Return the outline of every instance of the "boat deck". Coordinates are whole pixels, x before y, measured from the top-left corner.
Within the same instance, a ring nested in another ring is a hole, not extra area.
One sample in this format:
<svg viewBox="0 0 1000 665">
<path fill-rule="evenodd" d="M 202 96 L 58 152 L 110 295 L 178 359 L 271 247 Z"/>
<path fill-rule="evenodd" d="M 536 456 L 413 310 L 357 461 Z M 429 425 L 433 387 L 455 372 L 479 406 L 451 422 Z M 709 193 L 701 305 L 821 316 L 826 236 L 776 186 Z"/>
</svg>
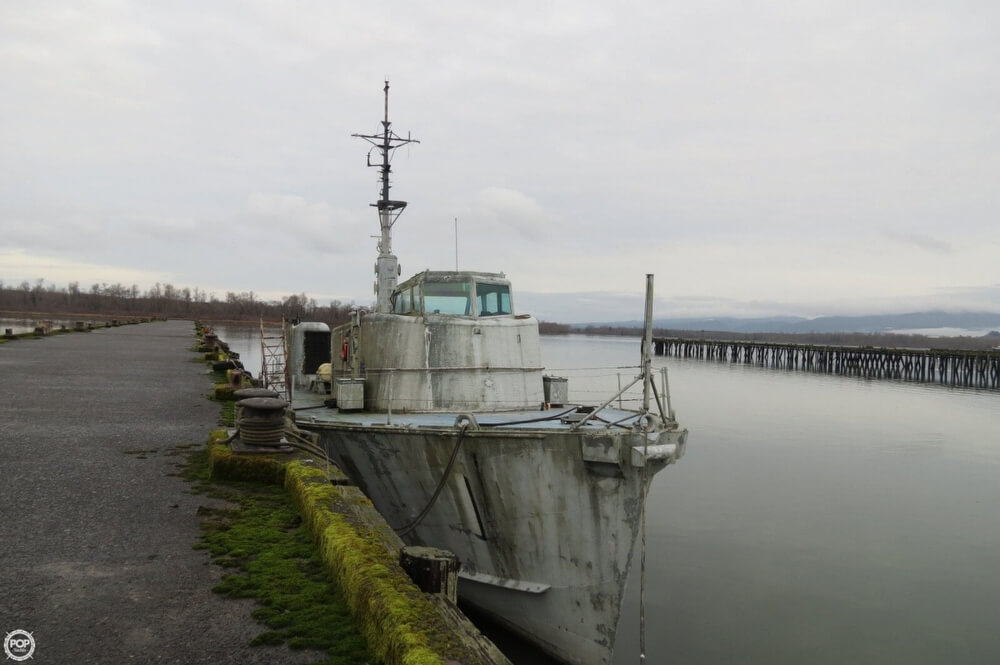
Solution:
<svg viewBox="0 0 1000 665">
<path fill-rule="evenodd" d="M 345 411 L 325 406 L 324 401 L 329 399 L 329 395 L 305 393 L 296 395 L 292 403 L 292 408 L 300 424 L 335 424 L 365 427 L 376 426 L 386 426 L 426 428 L 452 428 L 456 426 L 456 419 L 463 414 L 472 415 L 481 428 L 500 427 L 512 429 L 566 429 L 574 423 L 564 422 L 564 416 L 572 414 L 576 418 L 581 418 L 581 414 L 574 414 L 579 405 L 572 404 L 546 409 L 527 409 L 497 412 L 436 412 L 432 413 Z M 604 429 L 618 425 L 629 429 L 640 415 L 634 411 L 609 407 L 603 409 L 583 425 L 581 429 Z"/>
</svg>

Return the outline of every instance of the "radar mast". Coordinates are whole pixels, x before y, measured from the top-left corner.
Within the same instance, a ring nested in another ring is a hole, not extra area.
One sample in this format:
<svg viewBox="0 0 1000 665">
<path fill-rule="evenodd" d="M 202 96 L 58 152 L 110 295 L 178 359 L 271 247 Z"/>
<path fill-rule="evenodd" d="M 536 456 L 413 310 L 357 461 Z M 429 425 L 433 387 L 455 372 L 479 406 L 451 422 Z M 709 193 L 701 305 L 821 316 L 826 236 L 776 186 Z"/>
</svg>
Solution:
<svg viewBox="0 0 1000 665">
<path fill-rule="evenodd" d="M 368 152 L 368 166 L 380 169 L 381 192 L 379 200 L 371 205 L 378 209 L 381 233 L 378 243 L 379 252 L 375 269 L 376 274 L 375 291 L 377 312 L 390 312 L 392 308 L 390 298 L 396 286 L 399 269 L 397 257 L 392 254 L 391 229 L 407 205 L 407 201 L 391 200 L 389 196 L 392 152 L 403 145 L 420 142 L 408 136 L 404 138 L 399 136 L 392 130 L 388 115 L 389 83 L 386 79 L 384 88 L 385 100 L 384 118 L 381 122 L 383 132 L 374 135 L 352 134 L 352 136 L 364 139 L 373 146 Z M 373 163 L 371 156 L 376 149 L 381 156 L 381 160 Z"/>
</svg>

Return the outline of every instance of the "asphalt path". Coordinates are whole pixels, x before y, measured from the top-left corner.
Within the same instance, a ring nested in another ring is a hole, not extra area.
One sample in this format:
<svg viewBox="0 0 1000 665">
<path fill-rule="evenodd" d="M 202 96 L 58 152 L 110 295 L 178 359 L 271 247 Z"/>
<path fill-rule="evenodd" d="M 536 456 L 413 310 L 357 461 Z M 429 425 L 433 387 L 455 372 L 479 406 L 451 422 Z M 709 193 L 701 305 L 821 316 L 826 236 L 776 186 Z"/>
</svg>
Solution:
<svg viewBox="0 0 1000 665">
<path fill-rule="evenodd" d="M 175 476 L 179 446 L 203 443 L 217 422 L 218 406 L 205 398 L 212 388 L 203 363 L 193 362 L 194 328 L 190 321 L 156 322 L 0 344 L 0 636 L 20 629 L 31 633 L 36 643 L 32 663 L 182 663 L 186 664 L 289 663 L 316 660 L 316 655 L 248 644 L 264 628 L 250 618 L 253 602 L 228 600 L 210 592 L 222 574 L 204 551 L 192 549 L 198 538 L 197 508 L 211 501 L 189 493 L 189 484 Z"/>
</svg>

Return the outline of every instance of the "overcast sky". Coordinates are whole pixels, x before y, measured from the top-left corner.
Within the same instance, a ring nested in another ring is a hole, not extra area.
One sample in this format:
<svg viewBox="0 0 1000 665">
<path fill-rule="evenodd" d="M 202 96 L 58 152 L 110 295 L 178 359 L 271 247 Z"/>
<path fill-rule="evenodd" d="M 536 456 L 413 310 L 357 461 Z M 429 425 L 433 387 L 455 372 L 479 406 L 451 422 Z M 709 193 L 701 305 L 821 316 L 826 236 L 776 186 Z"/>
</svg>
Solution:
<svg viewBox="0 0 1000 665">
<path fill-rule="evenodd" d="M 265 300 L 303 291 L 318 299 L 372 303 L 377 170 L 365 168 L 368 145 L 350 134 L 377 132 L 385 77 L 389 77 L 392 127 L 422 142 L 396 152 L 392 195 L 411 204 L 396 226 L 394 245 L 405 276 L 421 269 L 453 269 L 458 218 L 460 268 L 505 272 L 514 282 L 516 305 L 545 319 L 569 322 L 641 318 L 644 274 L 656 273 L 657 316 L 832 314 L 950 309 L 1000 311 L 1000 3 L 990 1 L 599 2 L 329 2 L 156 2 L 3 0 L 0 11 L 0 280 L 152 285 L 157 280 L 217 293 L 253 291 Z"/>
</svg>

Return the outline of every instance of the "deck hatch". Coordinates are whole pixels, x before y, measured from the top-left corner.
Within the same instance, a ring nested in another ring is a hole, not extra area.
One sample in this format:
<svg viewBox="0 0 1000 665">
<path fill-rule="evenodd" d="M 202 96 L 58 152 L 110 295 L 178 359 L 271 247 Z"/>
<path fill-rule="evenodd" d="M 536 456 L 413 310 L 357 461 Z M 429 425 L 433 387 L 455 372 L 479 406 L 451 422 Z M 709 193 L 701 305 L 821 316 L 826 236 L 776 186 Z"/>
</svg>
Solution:
<svg viewBox="0 0 1000 665">
<path fill-rule="evenodd" d="M 303 343 L 303 349 L 304 355 L 302 371 L 303 374 L 314 374 L 320 365 L 331 362 L 331 331 L 316 331 L 308 330 L 304 332 Z"/>
</svg>

